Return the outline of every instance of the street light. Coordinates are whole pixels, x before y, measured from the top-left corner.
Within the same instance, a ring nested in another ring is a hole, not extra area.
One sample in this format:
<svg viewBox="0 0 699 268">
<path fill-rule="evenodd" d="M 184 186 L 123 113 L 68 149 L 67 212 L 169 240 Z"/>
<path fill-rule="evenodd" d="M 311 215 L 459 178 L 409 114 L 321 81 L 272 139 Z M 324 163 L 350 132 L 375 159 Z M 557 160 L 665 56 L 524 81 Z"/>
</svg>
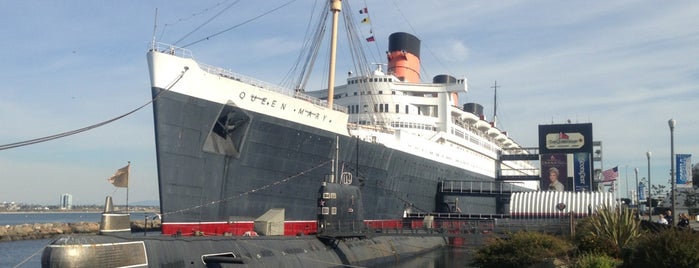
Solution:
<svg viewBox="0 0 699 268">
<path fill-rule="evenodd" d="M 675 177 L 674 152 L 674 129 L 676 124 L 676 120 L 670 119 L 668 123 L 670 129 L 671 143 L 671 197 L 672 225 L 674 226 L 677 222 L 677 215 L 675 210 L 676 196 L 676 181 Z"/>
<path fill-rule="evenodd" d="M 635 177 L 636 187 L 634 193 L 636 193 L 635 199 L 634 203 L 635 201 L 637 211 L 638 219 L 640 219 L 640 204 L 638 192 L 639 191 L 638 176 L 638 168 L 634 168 L 635 173 Z"/>
<path fill-rule="evenodd" d="M 651 194 L 652 193 L 651 189 L 652 187 L 650 173 L 650 161 L 651 153 L 652 152 L 648 151 L 646 153 L 648 165 L 648 190 L 649 194 L 648 196 L 649 216 L 649 221 L 652 221 L 652 216 L 653 210 Z"/>
</svg>

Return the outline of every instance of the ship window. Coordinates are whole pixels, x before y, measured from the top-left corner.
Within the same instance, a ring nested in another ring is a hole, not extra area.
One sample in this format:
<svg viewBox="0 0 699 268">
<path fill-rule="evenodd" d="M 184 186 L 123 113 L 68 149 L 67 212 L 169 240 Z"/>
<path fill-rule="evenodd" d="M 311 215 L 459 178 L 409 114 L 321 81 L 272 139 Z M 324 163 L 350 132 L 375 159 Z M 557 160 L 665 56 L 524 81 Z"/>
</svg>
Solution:
<svg viewBox="0 0 699 268">
<path fill-rule="evenodd" d="M 378 94 L 383 94 L 383 91 L 378 91 Z"/>
<path fill-rule="evenodd" d="M 354 92 L 354 96 L 357 96 L 359 94 L 356 92 Z"/>
<path fill-rule="evenodd" d="M 399 113 L 400 112 L 399 109 L 399 104 L 396 104 L 395 107 L 395 113 Z"/>
<path fill-rule="evenodd" d="M 385 112 L 389 112 L 389 104 L 384 104 L 384 110 Z"/>
<path fill-rule="evenodd" d="M 408 114 L 409 112 L 409 106 L 407 105 L 405 105 L 405 113 Z"/>
<path fill-rule="evenodd" d="M 379 104 L 379 112 L 384 112 L 384 106 L 381 104 Z"/>
<path fill-rule="evenodd" d="M 378 104 L 375 104 L 374 107 L 374 112 L 378 112 Z"/>
<path fill-rule="evenodd" d="M 391 91 L 391 94 L 394 95 L 397 93 L 395 91 Z"/>
</svg>

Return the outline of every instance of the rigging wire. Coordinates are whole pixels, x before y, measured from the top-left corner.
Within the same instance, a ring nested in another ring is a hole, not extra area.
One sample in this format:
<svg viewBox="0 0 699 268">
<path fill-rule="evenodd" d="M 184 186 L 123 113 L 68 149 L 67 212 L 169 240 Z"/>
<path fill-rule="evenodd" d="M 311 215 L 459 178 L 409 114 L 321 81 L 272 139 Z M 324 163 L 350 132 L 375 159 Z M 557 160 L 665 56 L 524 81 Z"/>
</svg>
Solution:
<svg viewBox="0 0 699 268">
<path fill-rule="evenodd" d="M 164 34 L 167 27 L 175 25 L 181 22 L 187 21 L 195 17 L 203 14 L 210 11 L 226 2 L 230 1 L 228 0 L 220 2 L 219 2 L 198 12 L 194 13 L 187 17 L 178 19 L 177 21 L 170 23 L 165 23 L 158 39 L 162 39 L 162 37 Z"/>
<path fill-rule="evenodd" d="M 323 162 L 317 165 L 293 175 L 287 177 L 277 181 L 262 186 L 257 188 L 246 191 L 230 197 L 213 201 L 203 204 L 191 207 L 169 212 L 161 214 L 163 216 L 172 214 L 181 213 L 206 207 L 233 200 L 244 196 L 253 193 L 287 182 L 295 178 L 302 176 L 311 171 L 321 167 L 333 161 L 332 159 Z"/>
<path fill-rule="evenodd" d="M 267 11 L 259 15 L 254 17 L 235 25 L 218 32 L 198 40 L 187 44 L 181 47 L 186 48 L 190 46 L 210 39 L 224 33 L 229 31 L 246 24 L 256 20 L 257 19 L 267 15 L 280 9 L 296 1 L 297 0 L 291 0 L 277 7 Z"/>
<path fill-rule="evenodd" d="M 452 73 L 450 70 L 440 59 L 427 44 L 427 43 L 423 41 L 423 45 L 428 51 L 431 56 L 445 69 L 448 73 Z M 410 22 L 409 22 L 407 18 L 398 5 L 395 0 L 390 1 L 392 2 L 398 12 L 412 31 L 413 33 L 417 34 L 417 32 Z M 421 62 L 421 70 L 424 70 L 426 76 L 430 76 L 425 67 L 422 63 L 422 60 Z"/>
<path fill-rule="evenodd" d="M 325 4 L 316 24 L 315 30 L 312 36 L 304 39 L 305 40 L 300 53 L 294 65 L 283 80 L 286 81 L 291 80 L 291 76 L 297 75 L 298 76 L 295 81 L 287 82 L 292 84 L 289 86 L 300 91 L 304 90 L 311 74 L 324 38 L 323 37 L 327 29 L 327 21 L 329 17 L 330 3 L 327 1 L 323 1 Z"/>
<path fill-rule="evenodd" d="M 66 137 L 80 133 L 103 126 L 123 118 L 136 112 L 149 105 L 159 98 L 161 94 L 165 92 L 170 90 L 184 75 L 189 68 L 185 68 L 181 73 L 167 88 L 160 92 L 148 102 L 126 113 L 105 121 L 85 127 L 57 134 L 25 141 L 18 142 L 2 145 L 0 145 L 0 151 L 14 148 L 21 147 L 44 142 Z"/>
<path fill-rule="evenodd" d="M 241 1 L 239 0 L 232 2 L 231 4 L 224 8 L 213 16 L 194 29 L 188 33 L 186 34 L 178 40 L 174 42 L 175 45 L 203 27 L 212 21 L 216 18 L 239 2 Z"/>
</svg>

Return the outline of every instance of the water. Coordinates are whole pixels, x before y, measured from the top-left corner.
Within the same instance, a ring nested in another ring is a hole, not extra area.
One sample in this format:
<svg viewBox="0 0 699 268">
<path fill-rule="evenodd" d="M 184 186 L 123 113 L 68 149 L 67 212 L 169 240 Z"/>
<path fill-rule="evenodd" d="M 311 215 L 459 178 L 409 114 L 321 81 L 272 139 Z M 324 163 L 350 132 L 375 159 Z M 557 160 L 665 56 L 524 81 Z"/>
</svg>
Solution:
<svg viewBox="0 0 699 268">
<path fill-rule="evenodd" d="M 37 240 L 29 240 L 5 242 L 0 242 L 0 267 L 41 267 L 41 256 L 44 247 L 52 241 L 51 239 L 41 239 Z M 9 225 L 15 225 L 39 223 L 64 223 L 87 222 L 99 222 L 101 219 L 101 213 L 93 212 L 43 212 L 39 213 L 0 213 L 0 226 Z M 155 214 L 140 212 L 132 212 L 130 216 L 132 221 L 143 221 L 146 216 L 150 218 Z"/>
<path fill-rule="evenodd" d="M 29 240 L 6 242 L 0 242 L 0 267 L 41 267 L 41 255 L 45 246 L 49 244 L 52 240 L 50 239 L 41 239 L 39 240 Z"/>
</svg>

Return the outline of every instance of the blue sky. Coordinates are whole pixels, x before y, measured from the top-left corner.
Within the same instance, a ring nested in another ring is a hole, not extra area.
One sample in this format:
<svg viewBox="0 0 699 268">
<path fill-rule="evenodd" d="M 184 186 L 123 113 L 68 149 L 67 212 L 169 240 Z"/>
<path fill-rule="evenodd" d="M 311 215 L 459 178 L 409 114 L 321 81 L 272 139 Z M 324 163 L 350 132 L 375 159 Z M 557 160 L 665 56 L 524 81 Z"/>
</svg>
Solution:
<svg viewBox="0 0 699 268">
<path fill-rule="evenodd" d="M 537 125 L 566 122 L 593 123 L 594 139 L 603 142 L 604 169 L 619 165 L 622 189 L 626 187 L 626 170 L 632 186 L 635 167 L 640 169 L 639 177 L 646 177 L 646 151 L 651 150 L 651 176 L 654 183 L 667 182 L 670 166 L 670 134 L 667 122 L 671 117 L 678 121 L 675 133 L 675 153 L 691 153 L 699 160 L 699 124 L 695 107 L 699 102 L 699 7 L 694 1 L 442 1 L 369 0 L 352 2 L 353 13 L 367 5 L 376 41 L 369 46 L 373 62 L 382 61 L 389 33 L 401 31 L 410 32 L 422 39 L 423 81 L 431 81 L 432 76 L 445 73 L 468 78 L 470 92 L 460 100 L 483 103 L 489 117 L 492 113 L 492 83 L 498 80 L 498 125 L 523 146 L 537 146 Z M 0 67 L 0 123 L 0 145 L 47 136 L 80 128 L 116 117 L 150 101 L 149 79 L 145 55 L 154 32 L 155 13 L 158 9 L 156 36 L 160 42 L 174 43 L 235 1 L 5 1 L 0 3 L 0 22 L 4 27 L 0 53 L 3 63 Z M 41 204 L 57 204 L 61 193 L 72 193 L 76 204 L 102 204 L 106 195 L 114 194 L 116 203 L 124 202 L 125 191 L 114 187 L 105 180 L 130 160 L 132 164 L 129 202 L 158 199 L 151 106 L 147 106 L 132 115 L 97 129 L 54 141 L 0 151 L 0 200 Z M 278 11 L 189 47 L 200 61 L 274 83 L 280 83 L 298 55 L 314 1 L 294 1 Z M 290 1 L 242 1 L 233 5 L 212 21 L 176 44 L 184 45 L 243 22 Z M 341 61 L 337 72 L 343 74 L 351 63 Z M 363 25 L 364 34 L 368 37 L 368 25 Z M 308 89 L 324 87 L 311 84 Z"/>
</svg>

